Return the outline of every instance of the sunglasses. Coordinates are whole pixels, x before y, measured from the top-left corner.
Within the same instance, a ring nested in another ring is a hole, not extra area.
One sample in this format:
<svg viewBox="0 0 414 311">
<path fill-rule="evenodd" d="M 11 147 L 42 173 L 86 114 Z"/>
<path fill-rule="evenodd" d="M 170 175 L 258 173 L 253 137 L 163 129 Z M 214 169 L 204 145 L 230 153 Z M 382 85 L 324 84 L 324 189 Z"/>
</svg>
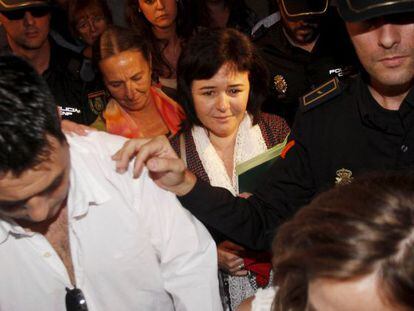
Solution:
<svg viewBox="0 0 414 311">
<path fill-rule="evenodd" d="M 80 289 L 76 288 L 70 289 L 66 287 L 66 295 L 65 299 L 66 305 L 66 310 L 69 311 L 88 311 L 86 300 L 83 293 Z"/>
<path fill-rule="evenodd" d="M 32 8 L 22 9 L 10 11 L 5 11 L 1 12 L 7 19 L 12 20 L 19 20 L 24 18 L 26 12 L 29 12 L 33 17 L 38 18 L 43 17 L 50 13 L 50 8 L 48 7 L 34 7 Z"/>
</svg>

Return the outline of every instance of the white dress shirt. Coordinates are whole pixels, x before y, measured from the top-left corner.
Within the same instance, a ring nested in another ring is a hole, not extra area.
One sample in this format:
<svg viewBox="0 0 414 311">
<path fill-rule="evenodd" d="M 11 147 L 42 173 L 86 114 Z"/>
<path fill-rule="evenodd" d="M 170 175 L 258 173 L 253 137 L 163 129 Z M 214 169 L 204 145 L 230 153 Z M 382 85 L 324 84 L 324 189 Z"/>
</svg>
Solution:
<svg viewBox="0 0 414 311">
<path fill-rule="evenodd" d="M 125 139 L 104 133 L 91 133 L 85 137 L 68 137 L 71 160 L 70 185 L 68 200 L 69 236 L 76 286 L 83 291 L 90 311 L 115 310 L 149 310 L 153 311 L 184 310 L 222 310 L 218 291 L 216 246 L 204 226 L 182 207 L 174 195 L 161 189 L 154 184 L 146 172 L 137 180 L 133 180 L 131 170 L 123 174 L 115 173 L 115 164 L 110 157 L 124 144 Z M 28 233 L 10 219 L 0 219 L 0 311 L 65 310 L 65 287 L 73 288 L 63 262 L 43 235 L 36 233 Z"/>
</svg>

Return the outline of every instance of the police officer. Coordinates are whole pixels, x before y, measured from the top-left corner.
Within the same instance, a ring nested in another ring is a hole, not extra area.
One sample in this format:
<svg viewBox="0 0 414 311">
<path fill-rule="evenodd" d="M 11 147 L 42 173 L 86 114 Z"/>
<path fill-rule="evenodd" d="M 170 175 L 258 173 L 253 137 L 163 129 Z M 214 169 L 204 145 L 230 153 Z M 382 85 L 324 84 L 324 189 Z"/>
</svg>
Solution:
<svg viewBox="0 0 414 311">
<path fill-rule="evenodd" d="M 328 6 L 328 0 L 277 0 L 280 13 L 280 20 L 269 28 L 262 28 L 255 32 L 253 38 L 266 62 L 271 78 L 269 86 L 269 96 L 262 108 L 264 111 L 277 114 L 286 119 L 288 123 L 292 124 L 299 105 L 299 98 L 325 81 L 336 76 L 342 78 L 354 74 L 357 70 L 357 61 L 342 21 L 339 17 L 335 8 Z"/>
<path fill-rule="evenodd" d="M 90 124 L 96 119 L 99 112 L 91 102 L 86 93 L 85 85 L 81 80 L 79 74 L 81 59 L 78 55 L 56 44 L 53 39 L 49 36 L 52 7 L 50 1 L 42 0 L 33 0 L 29 1 L 15 0 L 0 0 L 0 21 L 5 31 L 7 39 L 7 44 L 2 47 L 2 52 L 11 52 L 28 60 L 46 80 L 55 98 L 56 103 L 60 110 L 62 118 L 68 120 L 78 123 L 85 124 Z M 99 106 L 103 109 L 104 105 Z"/>
<path fill-rule="evenodd" d="M 129 157 L 139 150 L 136 161 L 136 174 L 140 175 L 144 162 L 159 185 L 178 194 L 182 204 L 203 222 L 213 227 L 232 239 L 251 248 L 268 248 L 276 228 L 299 208 L 308 203 L 318 193 L 336 184 L 350 183 L 355 176 L 365 172 L 393 170 L 412 170 L 414 166 L 414 43 L 414 0 L 367 0 L 363 2 L 358 0 L 338 0 L 340 12 L 346 23 L 348 32 L 364 69 L 363 73 L 346 85 L 342 85 L 335 77 L 302 98 L 301 109 L 281 157 L 271 169 L 265 183 L 248 199 L 236 198 L 224 189 L 212 187 L 195 178 L 173 152 L 165 139 L 158 138 L 147 143 L 140 141 L 131 141 L 114 157 L 119 161 L 118 168 L 121 172 L 127 164 Z"/>
</svg>

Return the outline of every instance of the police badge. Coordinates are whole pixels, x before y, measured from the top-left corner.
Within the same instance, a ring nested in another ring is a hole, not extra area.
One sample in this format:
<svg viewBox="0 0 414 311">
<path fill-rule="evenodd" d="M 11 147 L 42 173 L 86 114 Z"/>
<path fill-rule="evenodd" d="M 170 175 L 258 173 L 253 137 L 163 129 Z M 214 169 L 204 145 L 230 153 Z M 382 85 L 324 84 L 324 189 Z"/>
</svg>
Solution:
<svg viewBox="0 0 414 311">
<path fill-rule="evenodd" d="M 351 183 L 353 179 L 352 175 L 352 171 L 349 170 L 344 168 L 342 168 L 336 171 L 335 185 L 343 185 Z"/>
<path fill-rule="evenodd" d="M 107 103 L 107 96 L 105 91 L 101 90 L 96 92 L 90 93 L 88 95 L 88 100 L 89 106 L 91 110 L 95 115 L 99 115 L 105 108 Z"/>
<path fill-rule="evenodd" d="M 282 75 L 275 75 L 273 79 L 275 88 L 277 92 L 284 95 L 287 91 L 287 83 L 285 79 Z"/>
</svg>

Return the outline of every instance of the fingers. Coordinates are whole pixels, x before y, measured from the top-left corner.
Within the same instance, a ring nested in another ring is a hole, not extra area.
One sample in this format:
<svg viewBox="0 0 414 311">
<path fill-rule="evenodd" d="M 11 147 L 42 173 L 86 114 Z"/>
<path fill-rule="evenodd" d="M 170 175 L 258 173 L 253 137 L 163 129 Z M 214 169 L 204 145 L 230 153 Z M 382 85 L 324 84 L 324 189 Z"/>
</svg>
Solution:
<svg viewBox="0 0 414 311">
<path fill-rule="evenodd" d="M 178 173 L 182 173 L 186 168 L 182 160 L 181 159 L 159 158 L 152 158 L 147 161 L 147 166 L 150 171 L 155 172 L 167 172 Z"/>
<path fill-rule="evenodd" d="M 219 267 L 223 270 L 232 275 L 239 276 L 243 276 L 247 274 L 247 270 L 245 270 L 243 257 L 241 258 L 234 254 L 225 250 L 221 249 L 218 248 L 218 255 Z"/>
<path fill-rule="evenodd" d="M 133 169 L 133 178 L 140 177 L 145 165 L 147 166 L 150 176 L 155 182 L 159 186 L 164 189 L 172 192 L 179 196 L 187 194 L 194 186 L 197 180 L 196 176 L 187 170 L 183 161 L 177 155 L 171 146 L 168 140 L 165 136 L 159 136 L 152 139 L 132 139 L 125 143 L 121 149 L 111 157 L 116 163 L 116 168 L 117 172 L 122 173 L 127 170 L 130 160 L 135 157 Z"/>
<path fill-rule="evenodd" d="M 132 139 L 124 143 L 123 147 L 115 153 L 112 157 L 113 160 L 116 161 L 116 170 L 118 173 L 122 173 L 126 171 L 128 167 L 130 161 L 139 151 L 141 147 L 149 141 L 149 139 Z M 142 167 L 137 168 L 140 174 L 139 168 L 142 172 Z"/>
<path fill-rule="evenodd" d="M 234 273 L 231 274 L 234 276 L 244 276 L 248 275 L 248 271 L 246 270 L 241 270 L 239 271 L 238 271 Z"/>
<path fill-rule="evenodd" d="M 221 242 L 218 247 L 222 249 L 224 249 L 233 253 L 234 254 L 240 255 L 241 252 L 245 250 L 245 248 L 235 243 L 228 240 L 224 240 L 226 241 Z"/>
<path fill-rule="evenodd" d="M 62 130 L 67 134 L 71 135 L 76 134 L 81 136 L 85 136 L 91 131 L 96 131 L 96 129 L 80 124 L 67 120 L 62 120 L 61 123 Z"/>
<path fill-rule="evenodd" d="M 239 194 L 238 196 L 245 199 L 249 198 L 252 194 L 253 193 L 246 192 L 242 192 L 244 193 L 239 193 Z"/>
</svg>

